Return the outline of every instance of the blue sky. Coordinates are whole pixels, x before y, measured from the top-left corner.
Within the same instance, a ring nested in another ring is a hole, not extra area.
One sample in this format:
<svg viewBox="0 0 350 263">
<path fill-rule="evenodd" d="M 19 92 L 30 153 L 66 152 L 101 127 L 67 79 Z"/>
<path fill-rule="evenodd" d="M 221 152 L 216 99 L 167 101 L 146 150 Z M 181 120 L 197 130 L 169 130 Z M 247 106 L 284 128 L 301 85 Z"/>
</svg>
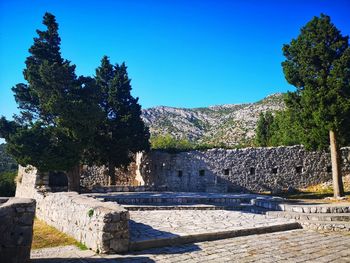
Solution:
<svg viewBox="0 0 350 263">
<path fill-rule="evenodd" d="M 24 82 L 22 74 L 25 59 L 36 35 L 35 30 L 42 29 L 42 16 L 47 10 L 56 16 L 60 29 L 62 56 L 77 65 L 77 75 L 93 75 L 103 55 L 108 55 L 113 63 L 126 62 L 132 82 L 133 94 L 139 97 L 143 108 L 160 105 L 183 107 L 195 107 L 231 103 L 254 102 L 270 94 L 294 89 L 284 79 L 281 64 L 283 58 L 281 50 L 282 45 L 298 35 L 300 28 L 314 16 L 318 16 L 322 12 L 331 16 L 332 20 L 344 35 L 350 35 L 349 15 L 350 11 L 350 0 L 310 0 L 306 1 L 298 0 L 243 0 L 239 1 L 179 0 L 109 0 L 58 0 L 0 0 L 0 114 L 9 117 L 18 111 L 10 88 L 17 83 Z"/>
</svg>

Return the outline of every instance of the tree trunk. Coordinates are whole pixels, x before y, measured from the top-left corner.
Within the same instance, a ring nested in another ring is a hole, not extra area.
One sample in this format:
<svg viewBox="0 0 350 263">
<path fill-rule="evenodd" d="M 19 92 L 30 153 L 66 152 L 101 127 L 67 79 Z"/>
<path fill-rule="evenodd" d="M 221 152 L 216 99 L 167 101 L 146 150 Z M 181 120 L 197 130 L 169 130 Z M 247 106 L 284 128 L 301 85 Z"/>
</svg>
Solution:
<svg viewBox="0 0 350 263">
<path fill-rule="evenodd" d="M 339 197 L 344 196 L 344 191 L 341 172 L 340 161 L 340 151 L 337 144 L 337 139 L 336 134 L 334 131 L 330 130 L 329 132 L 330 140 L 331 155 L 332 169 L 332 174 L 333 186 L 334 196 L 335 198 Z"/>
<path fill-rule="evenodd" d="M 109 164 L 108 168 L 109 180 L 109 185 L 116 185 L 115 170 L 115 166 L 113 161 L 109 161 L 108 166 Z"/>
<path fill-rule="evenodd" d="M 80 191 L 80 166 L 78 165 L 76 165 L 66 173 L 68 181 L 68 191 L 74 191 L 79 193 Z"/>
</svg>

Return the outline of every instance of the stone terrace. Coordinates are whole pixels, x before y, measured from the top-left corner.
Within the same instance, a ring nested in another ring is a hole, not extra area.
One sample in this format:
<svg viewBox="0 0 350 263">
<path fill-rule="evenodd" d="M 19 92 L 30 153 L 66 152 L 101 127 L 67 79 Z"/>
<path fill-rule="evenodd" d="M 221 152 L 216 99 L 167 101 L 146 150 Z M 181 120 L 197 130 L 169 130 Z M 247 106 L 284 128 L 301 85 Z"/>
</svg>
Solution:
<svg viewBox="0 0 350 263">
<path fill-rule="evenodd" d="M 203 242 L 185 245 L 152 249 L 139 252 L 127 253 L 123 255 L 97 255 L 90 251 L 81 251 L 74 247 L 66 247 L 52 248 L 32 251 L 32 262 L 35 263 L 98 263 L 135 262 L 166 262 L 170 263 L 177 262 L 236 262 L 240 263 L 253 262 L 269 263 L 282 262 L 315 262 L 319 263 L 332 262 L 343 263 L 350 262 L 350 237 L 349 233 L 339 232 L 320 232 L 301 230 L 294 230 L 282 232 L 225 239 L 215 241 Z"/>
<path fill-rule="evenodd" d="M 265 212 L 265 209 L 259 209 L 251 205 L 251 200 L 262 196 L 251 194 L 230 194 L 208 193 L 182 193 L 162 192 L 120 193 L 87 194 L 87 196 L 103 201 L 115 202 L 129 210 L 130 218 L 129 224 L 130 238 L 129 250 L 140 250 L 157 247 L 195 242 L 221 239 L 230 237 L 289 230 L 301 227 L 295 220 L 282 218 L 268 218 L 264 215 L 255 213 L 256 212 Z M 265 197 L 269 200 L 282 200 L 279 198 Z"/>
</svg>

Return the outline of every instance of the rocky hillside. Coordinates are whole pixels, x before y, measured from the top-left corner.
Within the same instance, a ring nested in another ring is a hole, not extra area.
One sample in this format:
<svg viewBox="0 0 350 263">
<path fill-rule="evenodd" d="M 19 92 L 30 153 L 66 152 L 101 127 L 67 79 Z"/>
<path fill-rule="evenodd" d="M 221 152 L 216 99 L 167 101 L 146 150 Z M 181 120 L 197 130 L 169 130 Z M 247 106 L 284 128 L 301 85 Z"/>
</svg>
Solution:
<svg viewBox="0 0 350 263">
<path fill-rule="evenodd" d="M 147 126 L 149 126 L 152 136 L 170 134 L 177 138 L 187 138 L 191 141 L 198 143 L 208 143 L 218 145 L 223 144 L 229 146 L 236 146 L 242 144 L 249 144 L 254 137 L 257 121 L 260 113 L 270 111 L 272 112 L 284 109 L 283 94 L 279 93 L 269 96 L 255 103 L 239 104 L 233 104 L 213 106 L 204 108 L 195 108 L 191 109 L 185 108 L 178 108 L 162 106 L 147 109 L 143 110 L 142 116 Z"/>
</svg>

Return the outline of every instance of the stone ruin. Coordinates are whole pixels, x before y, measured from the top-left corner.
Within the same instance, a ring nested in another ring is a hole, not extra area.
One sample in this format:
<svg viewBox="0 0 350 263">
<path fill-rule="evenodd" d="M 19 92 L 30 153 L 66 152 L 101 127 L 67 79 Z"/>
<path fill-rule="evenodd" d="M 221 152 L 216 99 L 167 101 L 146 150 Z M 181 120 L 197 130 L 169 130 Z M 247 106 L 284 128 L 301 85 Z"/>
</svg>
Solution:
<svg viewBox="0 0 350 263">
<path fill-rule="evenodd" d="M 331 166 L 330 155 L 325 152 L 308 152 L 301 145 L 292 147 L 258 148 L 235 149 L 231 150 L 217 149 L 172 153 L 161 151 L 152 151 L 148 153 L 140 153 L 136 155 L 135 162 L 125 169 L 116 171 L 118 186 L 108 186 L 108 176 L 106 167 L 93 167 L 83 166 L 80 181 L 82 189 L 86 192 L 166 191 L 191 192 L 253 192 L 270 191 L 275 192 L 290 188 L 301 188 L 331 180 Z M 63 173 L 41 173 L 34 167 L 19 167 L 19 176 L 16 192 L 16 196 L 36 199 L 36 216 L 51 225 L 73 237 L 95 251 L 106 253 L 115 253 L 124 252 L 129 249 L 129 211 L 117 203 L 94 198 L 88 194 L 82 195 L 72 192 L 60 192 L 66 190 L 67 179 Z M 344 173 L 350 173 L 350 148 L 342 148 L 342 164 Z"/>
<path fill-rule="evenodd" d="M 271 192 L 275 193 L 289 189 L 298 189 L 332 180 L 330 154 L 325 152 L 313 152 L 307 151 L 301 146 L 292 146 L 290 147 L 250 148 L 238 149 L 213 149 L 201 151 L 189 151 L 174 153 L 169 153 L 165 151 L 152 151 L 148 153 L 138 153 L 135 157 L 135 161 L 123 169 L 116 169 L 117 186 L 108 186 L 108 171 L 106 167 L 88 166 L 82 166 L 80 182 L 83 192 L 100 191 L 134 191 L 141 190 L 200 192 Z M 344 174 L 350 174 L 350 147 L 342 148 L 342 168 Z M 59 185 L 52 184 L 52 178 L 58 175 L 57 174 L 42 175 L 40 184 L 60 190 Z"/>
</svg>

